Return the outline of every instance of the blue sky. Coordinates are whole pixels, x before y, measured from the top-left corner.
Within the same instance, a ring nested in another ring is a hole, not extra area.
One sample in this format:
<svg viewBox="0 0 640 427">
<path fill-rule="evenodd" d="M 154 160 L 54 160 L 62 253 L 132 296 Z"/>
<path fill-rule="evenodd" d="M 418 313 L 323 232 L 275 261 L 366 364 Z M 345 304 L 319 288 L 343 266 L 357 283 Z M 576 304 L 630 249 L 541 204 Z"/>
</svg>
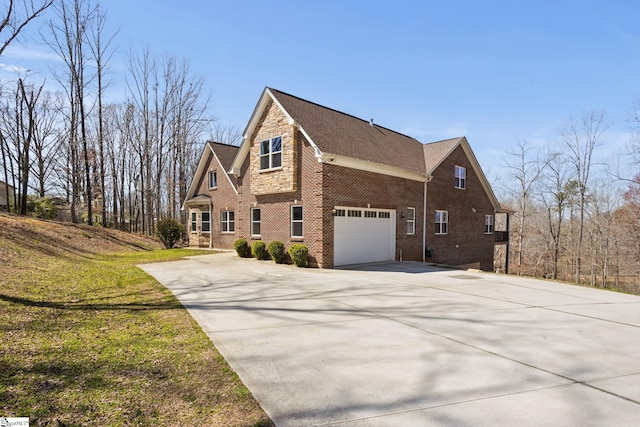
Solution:
<svg viewBox="0 0 640 427">
<path fill-rule="evenodd" d="M 121 28 L 116 40 L 119 56 L 112 62 L 115 81 L 123 74 L 127 50 L 149 47 L 151 51 L 187 58 L 193 72 L 203 77 L 212 93 L 211 113 L 221 122 L 244 127 L 264 86 L 269 86 L 385 126 L 426 142 L 466 135 L 490 179 L 501 174 L 504 154 L 515 142 L 525 139 L 534 143 L 558 142 L 558 127 L 589 110 L 605 110 L 612 124 L 606 137 L 604 152 L 618 150 L 628 139 L 632 130 L 627 120 L 640 89 L 640 1 L 598 1 L 375 1 L 345 0 L 302 1 L 109 0 L 104 2 L 111 28 Z M 39 69 L 35 59 L 24 58 L 26 48 L 33 52 L 45 49 L 27 41 L 0 60 L 4 64 Z"/>
</svg>

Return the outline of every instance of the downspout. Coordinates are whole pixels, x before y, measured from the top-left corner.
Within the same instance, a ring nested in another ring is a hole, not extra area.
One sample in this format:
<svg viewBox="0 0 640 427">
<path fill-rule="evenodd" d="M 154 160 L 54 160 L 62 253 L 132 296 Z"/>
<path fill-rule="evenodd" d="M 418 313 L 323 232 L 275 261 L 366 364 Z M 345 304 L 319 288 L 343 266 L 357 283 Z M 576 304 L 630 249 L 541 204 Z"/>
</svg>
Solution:
<svg viewBox="0 0 640 427">
<path fill-rule="evenodd" d="M 210 240 L 209 245 L 209 249 L 212 249 L 213 247 L 212 243 L 213 229 L 213 225 L 212 208 L 212 204 L 210 200 L 209 203 L 209 223 L 210 221 L 209 228 Z"/>
<path fill-rule="evenodd" d="M 430 176 L 424 183 L 423 206 L 423 226 L 422 247 L 423 263 L 427 262 L 426 261 L 426 229 L 427 207 L 427 185 L 431 178 Z"/>
<path fill-rule="evenodd" d="M 509 260 L 510 244 L 510 213 L 506 212 L 506 227 L 507 241 L 506 245 L 505 264 L 505 274 L 509 275 L 509 264 L 510 258 Z"/>
</svg>

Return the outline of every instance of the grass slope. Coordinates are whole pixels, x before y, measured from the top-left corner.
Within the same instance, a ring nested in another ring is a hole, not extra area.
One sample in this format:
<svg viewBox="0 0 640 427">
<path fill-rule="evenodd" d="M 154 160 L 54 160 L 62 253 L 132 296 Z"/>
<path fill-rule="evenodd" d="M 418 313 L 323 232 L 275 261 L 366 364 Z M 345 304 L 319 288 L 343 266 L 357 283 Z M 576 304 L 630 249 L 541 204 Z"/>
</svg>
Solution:
<svg viewBox="0 0 640 427">
<path fill-rule="evenodd" d="M 0 215 L 0 416 L 29 416 L 32 425 L 51 426 L 102 425 L 163 425 L 184 424 L 200 426 L 268 426 L 271 422 L 207 337 L 171 293 L 135 265 L 139 263 L 178 259 L 195 251 L 186 249 L 162 250 L 156 240 L 96 227 L 73 225 Z"/>
</svg>

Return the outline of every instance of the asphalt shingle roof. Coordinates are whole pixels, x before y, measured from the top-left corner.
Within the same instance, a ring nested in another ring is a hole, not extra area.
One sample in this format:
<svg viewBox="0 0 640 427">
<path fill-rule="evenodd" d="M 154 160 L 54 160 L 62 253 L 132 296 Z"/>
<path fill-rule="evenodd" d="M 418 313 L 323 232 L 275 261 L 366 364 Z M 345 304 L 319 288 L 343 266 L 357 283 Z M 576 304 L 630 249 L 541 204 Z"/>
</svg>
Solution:
<svg viewBox="0 0 640 427">
<path fill-rule="evenodd" d="M 222 165 L 226 172 L 230 169 L 234 159 L 238 152 L 240 146 L 233 145 L 212 141 L 208 141 L 209 146 L 212 148 Z"/>
<path fill-rule="evenodd" d="M 282 106 L 306 132 L 322 152 L 335 154 L 379 164 L 394 166 L 420 173 L 426 173 L 424 157 L 423 144 L 416 139 L 380 126 L 376 124 L 372 126 L 370 122 L 271 88 L 268 89 Z"/>
</svg>

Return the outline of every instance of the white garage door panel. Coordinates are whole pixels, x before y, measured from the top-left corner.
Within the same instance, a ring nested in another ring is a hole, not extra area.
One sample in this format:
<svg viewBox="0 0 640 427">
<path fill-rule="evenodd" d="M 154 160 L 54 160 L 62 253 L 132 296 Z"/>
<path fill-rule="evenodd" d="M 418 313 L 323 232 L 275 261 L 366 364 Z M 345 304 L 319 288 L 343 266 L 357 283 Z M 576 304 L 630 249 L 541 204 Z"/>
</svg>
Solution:
<svg viewBox="0 0 640 427">
<path fill-rule="evenodd" d="M 334 266 L 391 260 L 395 260 L 395 211 L 354 208 L 342 208 L 347 212 L 352 209 L 362 211 L 362 217 L 336 216 L 334 226 Z M 365 211 L 376 212 L 376 218 L 365 217 Z M 382 218 L 378 217 L 379 212 L 389 212 L 389 218 Z"/>
</svg>

